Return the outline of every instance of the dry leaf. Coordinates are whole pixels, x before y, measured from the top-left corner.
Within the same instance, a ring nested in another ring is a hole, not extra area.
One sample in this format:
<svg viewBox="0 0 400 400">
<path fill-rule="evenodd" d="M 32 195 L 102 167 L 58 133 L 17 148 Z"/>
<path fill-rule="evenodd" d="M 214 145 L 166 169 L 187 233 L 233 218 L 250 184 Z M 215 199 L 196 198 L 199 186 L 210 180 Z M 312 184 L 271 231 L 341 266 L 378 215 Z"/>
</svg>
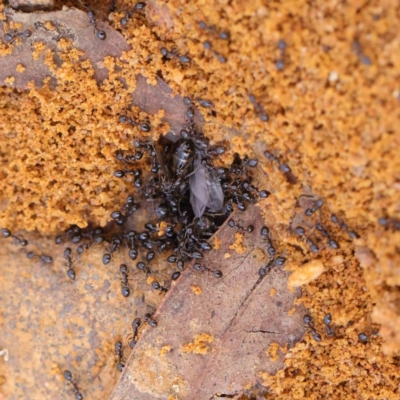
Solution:
<svg viewBox="0 0 400 400">
<path fill-rule="evenodd" d="M 260 371 L 274 374 L 283 367 L 283 353 L 278 351 L 272 360 L 268 357 L 267 350 L 273 342 L 282 347 L 287 344 L 291 347 L 302 338 L 305 330 L 302 320 L 305 310 L 302 306 L 294 307 L 294 301 L 300 294 L 300 289 L 290 293 L 287 287 L 289 273 L 277 265 L 262 279 L 259 274 L 259 269 L 267 264 L 264 253 L 266 245 L 259 233 L 263 223 L 258 207 L 252 206 L 245 213 L 237 212 L 231 217 L 243 226 L 254 225 L 255 230 L 252 234 L 246 233 L 243 240 L 246 250 L 243 254 L 233 253 L 231 259 L 225 260 L 224 255 L 230 245 L 235 242 L 235 231 L 226 224 L 216 233 L 222 242 L 221 247 L 206 254 L 201 263 L 211 270 L 222 270 L 223 278 L 215 278 L 211 272 L 200 273 L 190 268 L 183 273 L 166 297 L 155 315 L 159 327 L 148 329 L 136 346 L 111 399 L 115 400 L 130 399 L 151 400 L 176 396 L 181 400 L 187 399 L 208 400 L 218 393 L 228 395 L 239 394 L 246 387 L 257 384 Z M 192 286 L 202 287 L 201 294 L 194 294 Z M 167 345 L 171 350 L 165 354 L 160 351 Z M 274 297 L 269 296 L 272 289 L 277 290 Z"/>
</svg>

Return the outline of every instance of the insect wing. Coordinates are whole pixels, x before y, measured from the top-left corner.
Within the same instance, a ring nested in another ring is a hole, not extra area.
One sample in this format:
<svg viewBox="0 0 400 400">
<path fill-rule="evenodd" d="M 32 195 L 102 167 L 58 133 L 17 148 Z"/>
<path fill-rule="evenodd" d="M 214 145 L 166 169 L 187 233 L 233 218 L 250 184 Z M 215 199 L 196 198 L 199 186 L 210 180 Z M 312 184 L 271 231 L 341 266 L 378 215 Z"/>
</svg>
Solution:
<svg viewBox="0 0 400 400">
<path fill-rule="evenodd" d="M 194 161 L 194 169 L 189 178 L 190 192 L 190 200 L 194 213 L 196 217 L 201 217 L 207 207 L 212 211 L 218 211 L 222 208 L 224 199 L 221 185 L 207 170 L 205 166 L 201 162 L 201 158 L 199 155 Z"/>
<path fill-rule="evenodd" d="M 222 188 L 220 183 L 217 177 L 213 174 L 213 170 L 211 174 L 205 168 L 206 174 L 206 179 L 209 197 L 207 204 L 207 208 L 212 212 L 218 212 L 223 207 L 224 201 L 224 197 Z"/>
<path fill-rule="evenodd" d="M 206 172 L 205 168 L 201 163 L 201 158 L 197 156 L 194 162 L 194 169 L 193 173 L 189 176 L 190 194 L 190 200 L 194 213 L 196 217 L 201 217 L 205 210 L 209 200 L 209 197 L 206 179 Z"/>
</svg>

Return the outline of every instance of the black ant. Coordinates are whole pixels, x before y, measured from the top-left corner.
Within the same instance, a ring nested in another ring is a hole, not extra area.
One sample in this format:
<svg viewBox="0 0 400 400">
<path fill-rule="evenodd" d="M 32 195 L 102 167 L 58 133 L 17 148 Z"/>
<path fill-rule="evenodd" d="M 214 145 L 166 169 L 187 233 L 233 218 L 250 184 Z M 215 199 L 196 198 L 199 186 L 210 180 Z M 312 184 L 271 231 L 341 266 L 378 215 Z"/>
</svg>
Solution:
<svg viewBox="0 0 400 400">
<path fill-rule="evenodd" d="M 306 242 L 308 245 L 310 249 L 313 253 L 318 253 L 320 249 L 317 244 L 313 242 L 310 238 L 306 238 Z"/>
<path fill-rule="evenodd" d="M 141 131 L 146 133 L 150 132 L 151 128 L 151 127 L 148 121 L 144 122 L 139 122 L 127 116 L 123 115 L 119 117 L 119 122 L 122 123 L 129 124 L 140 128 Z M 141 145 L 140 141 L 136 140 L 135 139 L 134 144 L 135 148 L 146 147 Z"/>
<path fill-rule="evenodd" d="M 121 342 L 119 341 L 117 341 L 115 345 L 115 349 L 116 355 L 118 357 L 118 361 L 117 368 L 121 373 L 125 365 L 125 360 L 123 354 L 123 347 Z"/>
<path fill-rule="evenodd" d="M 338 243 L 335 240 L 331 239 L 330 234 L 324 229 L 320 223 L 317 223 L 316 225 L 316 229 L 321 233 L 323 237 L 327 238 L 328 242 L 328 246 L 333 249 L 339 249 L 340 247 Z"/>
<path fill-rule="evenodd" d="M 321 336 L 316 332 L 314 325 L 314 322 L 311 316 L 307 314 L 303 317 L 303 320 L 304 324 L 308 327 L 314 339 L 318 342 L 322 341 L 321 340 Z"/>
<path fill-rule="evenodd" d="M 134 348 L 137 342 L 138 336 L 138 331 L 141 324 L 141 322 L 140 318 L 135 318 L 132 323 L 132 334 L 131 334 L 128 336 L 129 344 L 132 349 Z"/>
<path fill-rule="evenodd" d="M 224 275 L 223 274 L 220 270 L 216 270 L 214 271 L 205 266 L 198 263 L 195 263 L 193 266 L 194 269 L 199 272 L 211 272 L 214 276 L 216 278 L 220 278 Z"/>
<path fill-rule="evenodd" d="M 138 262 L 137 265 L 137 269 L 146 273 L 146 277 L 147 276 L 151 275 L 151 271 L 149 267 L 143 262 Z"/>
<path fill-rule="evenodd" d="M 115 154 L 116 157 L 118 161 L 124 162 L 125 164 L 134 163 L 139 160 L 143 157 L 143 153 L 139 153 L 137 152 L 134 154 L 128 155 L 124 155 L 124 154 L 121 150 L 117 150 Z M 115 170 L 114 175 L 115 176 L 118 178 L 123 177 L 118 175 L 120 175 L 120 172 Z"/>
<path fill-rule="evenodd" d="M 63 236 L 64 236 L 68 239 L 74 244 L 76 244 L 80 242 L 83 238 L 83 236 L 82 229 L 75 225 L 73 225 L 67 230 L 66 230 L 64 235 L 60 235 L 56 236 L 55 241 L 56 244 L 59 244 L 63 242 Z"/>
<path fill-rule="evenodd" d="M 316 229 L 321 232 L 322 236 L 328 238 L 328 243 L 329 247 L 336 249 L 339 249 L 339 245 L 335 240 L 331 239 L 329 233 L 324 229 L 323 229 L 321 224 L 317 222 L 316 227 Z M 309 237 L 304 239 L 309 248 L 312 252 L 317 253 L 321 250 L 320 249 L 316 243 L 311 239 Z M 305 229 L 301 226 L 297 226 L 295 229 L 296 234 L 300 236 L 300 237 L 304 237 L 305 233 Z"/>
<path fill-rule="evenodd" d="M 18 38 L 27 38 L 31 36 L 32 34 L 33 33 L 29 30 L 26 30 L 22 32 L 18 32 L 8 33 L 4 34 L 4 40 L 7 44 L 11 44 Z"/>
<path fill-rule="evenodd" d="M 136 10 L 136 12 L 139 12 L 141 11 L 145 8 L 146 4 L 147 3 L 142 2 L 137 2 L 132 11 L 127 12 L 124 17 L 120 19 L 121 26 L 126 26 L 128 22 L 128 19 L 132 18 L 134 15 Z"/>
<path fill-rule="evenodd" d="M 73 381 L 71 372 L 69 370 L 65 370 L 63 376 L 64 374 L 64 379 L 72 386 L 72 390 L 76 400 L 81 400 L 83 399 L 83 395 L 80 392 L 76 383 L 76 382 Z"/>
<path fill-rule="evenodd" d="M 166 292 L 169 290 L 159 284 L 159 282 L 155 281 L 153 281 L 152 284 L 153 289 L 158 290 L 161 292 Z"/>
<path fill-rule="evenodd" d="M 390 228 L 394 230 L 395 231 L 399 231 L 400 229 L 400 222 L 398 219 L 387 217 L 382 217 L 378 219 L 378 222 L 383 228 L 388 229 Z"/>
<path fill-rule="evenodd" d="M 285 258 L 283 257 L 278 257 L 275 261 L 275 259 L 270 260 L 267 265 L 259 269 L 259 278 L 257 283 L 260 283 L 263 278 L 271 271 L 274 265 L 281 265 L 285 262 Z M 279 262 L 278 260 L 279 258 Z"/>
<path fill-rule="evenodd" d="M 200 28 L 208 31 L 215 37 L 222 40 L 229 40 L 230 38 L 230 33 L 226 31 L 218 31 L 215 26 L 211 25 L 207 25 L 204 21 L 199 21 L 199 26 Z M 222 63 L 226 63 L 227 59 L 223 56 L 214 50 L 212 50 L 214 54 L 218 61 Z M 208 41 L 203 42 L 203 45 L 205 49 L 210 50 L 212 49 L 212 45 L 210 41 L 206 40 Z"/>
<path fill-rule="evenodd" d="M 333 328 L 330 325 L 332 321 L 332 318 L 330 313 L 329 313 L 325 315 L 323 321 L 326 327 L 326 334 L 328 337 L 332 337 L 333 336 L 335 332 Z"/>
<path fill-rule="evenodd" d="M 250 233 L 254 231 L 254 226 L 252 225 L 250 225 L 246 228 L 245 228 L 241 226 L 235 221 L 232 219 L 231 218 L 228 222 L 229 227 L 234 228 L 237 230 L 242 232 L 246 232 Z"/>
<path fill-rule="evenodd" d="M 115 234 L 114 234 L 111 239 L 110 246 L 108 250 L 110 252 L 103 255 L 103 264 L 107 265 L 111 260 L 111 254 L 117 251 L 122 244 L 123 243 L 123 239 L 121 235 Z"/>
<path fill-rule="evenodd" d="M 202 29 L 207 30 L 213 34 L 217 34 L 219 39 L 225 40 L 229 40 L 230 38 L 230 33 L 226 31 L 218 31 L 214 25 L 208 25 L 203 21 L 199 21 L 199 27 Z"/>
<path fill-rule="evenodd" d="M 257 102 L 255 96 L 252 94 L 250 94 L 249 97 L 250 102 L 252 103 L 259 117 L 263 122 L 267 122 L 269 121 L 269 117 L 265 112 L 261 105 Z"/>
<path fill-rule="evenodd" d="M 270 256 L 272 256 L 276 255 L 277 252 L 273 245 L 272 241 L 269 236 L 269 231 L 268 227 L 264 226 L 261 229 L 260 233 L 267 243 L 267 251 Z"/>
<path fill-rule="evenodd" d="M 359 334 L 358 335 L 359 340 L 363 343 L 367 343 L 368 341 L 368 335 L 363 332 Z"/>
<path fill-rule="evenodd" d="M 199 105 L 205 108 L 212 108 L 213 104 L 211 100 L 205 100 L 203 99 L 197 98 L 195 99 L 194 99 Z M 225 148 L 221 146 L 216 146 L 212 149 L 208 149 L 207 152 L 209 154 L 216 153 L 212 155 L 221 155 L 225 152 Z M 183 103 L 184 101 L 185 105 L 190 106 L 192 107 L 190 111 L 189 112 L 189 117 L 193 113 L 193 101 L 187 96 L 183 98 Z"/>
<path fill-rule="evenodd" d="M 137 233 L 133 230 L 131 230 L 124 234 L 124 236 L 123 236 L 127 243 L 126 242 L 128 249 L 129 247 L 129 258 L 132 260 L 136 260 L 137 256 L 138 256 L 138 252 L 135 241 L 136 241 L 137 237 Z"/>
<path fill-rule="evenodd" d="M 307 216 L 311 216 L 318 210 L 322 207 L 323 203 L 324 203 L 322 199 L 320 199 L 316 201 L 314 206 L 311 208 L 306 209 L 305 214 Z"/>
<path fill-rule="evenodd" d="M 285 53 L 286 45 L 285 41 L 282 39 L 281 38 L 278 42 L 278 47 L 281 53 L 281 57 L 280 59 L 276 61 L 276 66 L 279 71 L 283 70 L 284 66 L 284 62 L 282 58 L 283 58 Z"/>
<path fill-rule="evenodd" d="M 163 47 L 160 49 L 161 55 L 162 55 L 164 60 L 175 58 L 179 60 L 182 64 L 186 64 L 190 62 L 191 60 L 191 58 L 189 56 L 185 55 L 179 55 L 179 53 L 175 50 L 170 51 L 166 49 L 168 48 Z"/>
<path fill-rule="evenodd" d="M 120 265 L 121 281 L 121 292 L 124 297 L 128 297 L 130 294 L 130 290 L 128 286 L 128 269 L 126 264 L 122 264 Z"/>
<path fill-rule="evenodd" d="M 331 216 L 331 220 L 332 222 L 337 224 L 342 229 L 347 232 L 350 238 L 353 239 L 357 239 L 360 237 L 357 232 L 354 231 L 349 229 L 348 225 L 344 222 L 340 220 L 339 219 L 335 214 L 332 214 Z"/>
<path fill-rule="evenodd" d="M 135 201 L 133 196 L 131 195 L 129 195 L 126 200 L 126 203 L 122 206 L 121 210 L 124 214 L 123 217 L 123 221 L 124 221 L 135 212 L 137 211 L 139 207 L 137 203 Z M 116 219 L 116 223 L 120 225 L 121 224 L 121 220 Z"/>
<path fill-rule="evenodd" d="M 32 251 L 31 251 L 27 253 L 27 257 L 28 259 L 32 259 L 36 257 L 38 257 L 43 263 L 48 264 L 52 263 L 53 262 L 53 258 L 50 256 L 44 254 L 38 255 L 36 254 Z"/>
<path fill-rule="evenodd" d="M 122 225 L 126 222 L 127 218 L 133 214 L 139 207 L 137 203 L 135 201 L 133 195 L 128 195 L 126 202 L 122 207 L 121 210 L 117 210 L 112 212 L 110 216 L 114 220 L 117 225 Z M 124 172 L 122 171 L 115 171 L 118 172 Z M 139 174 L 136 176 L 140 176 Z"/>
<path fill-rule="evenodd" d="M 146 322 L 153 328 L 157 327 L 157 322 L 153 317 L 152 319 L 152 315 L 150 313 L 146 313 L 144 318 L 145 322 Z"/>
<path fill-rule="evenodd" d="M 81 0 L 80 1 L 80 2 L 85 9 L 88 10 L 87 15 L 89 19 L 90 24 L 93 25 L 96 33 L 96 37 L 101 40 L 105 40 L 107 36 L 105 31 L 97 29 L 97 25 L 96 20 L 95 13 L 88 8 L 88 7 L 83 4 Z"/>
<path fill-rule="evenodd" d="M 95 228 L 95 229 L 87 231 L 79 231 L 79 232 L 76 236 L 72 238 L 72 242 L 75 243 L 80 240 L 83 239 L 89 239 L 89 243 L 84 243 L 79 245 L 76 250 L 78 254 L 84 253 L 83 252 L 83 251 L 88 249 L 95 243 L 102 243 L 104 240 L 103 233 L 103 229 L 101 228 Z M 61 237 L 58 237 L 60 241 L 62 240 Z"/>
<path fill-rule="evenodd" d="M 109 11 L 112 12 L 116 11 L 116 2 L 115 0 L 111 0 L 110 2 Z"/>
<path fill-rule="evenodd" d="M 176 271 L 172 273 L 171 278 L 172 280 L 176 280 L 181 276 L 181 272 L 180 271 Z"/>
<path fill-rule="evenodd" d="M 64 251 L 63 257 L 66 259 L 67 263 L 67 275 L 71 280 L 75 280 L 75 272 L 73 268 L 72 258 L 71 257 L 71 252 L 72 254 L 71 248 L 67 247 Z"/>
<path fill-rule="evenodd" d="M 371 59 L 367 56 L 364 53 L 360 43 L 358 42 L 360 41 L 355 40 L 353 43 L 353 49 L 359 58 L 362 63 L 368 66 L 370 66 L 372 63 Z"/>
<path fill-rule="evenodd" d="M 9 237 L 13 238 L 14 242 L 14 244 L 20 245 L 23 247 L 27 246 L 28 245 L 28 241 L 25 239 L 24 239 L 12 234 L 11 231 L 5 228 L 2 228 L 2 234 L 4 238 L 9 238 Z"/>
</svg>

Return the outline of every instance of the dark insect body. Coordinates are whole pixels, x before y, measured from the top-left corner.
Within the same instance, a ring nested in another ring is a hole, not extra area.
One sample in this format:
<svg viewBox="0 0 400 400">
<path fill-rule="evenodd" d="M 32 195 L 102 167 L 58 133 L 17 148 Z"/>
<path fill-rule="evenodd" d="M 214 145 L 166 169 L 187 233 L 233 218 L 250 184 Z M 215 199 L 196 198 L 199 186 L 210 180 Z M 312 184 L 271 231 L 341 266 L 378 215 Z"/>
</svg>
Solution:
<svg viewBox="0 0 400 400">
<path fill-rule="evenodd" d="M 3 38 L 7 45 L 8 44 L 12 44 L 16 39 L 20 38 L 24 39 L 28 38 L 32 35 L 32 31 L 31 31 L 28 29 L 21 32 L 11 31 L 7 33 L 5 33 Z"/>
<path fill-rule="evenodd" d="M 400 220 L 399 220 L 395 218 L 386 217 L 382 217 L 378 219 L 378 221 L 379 225 L 386 229 L 389 229 L 395 231 L 399 231 L 400 229 Z"/>
<path fill-rule="evenodd" d="M 118 341 L 117 341 L 115 345 L 115 351 L 117 358 L 118 362 L 117 363 L 117 368 L 121 373 L 125 365 L 125 359 L 123 355 L 123 349 L 122 342 Z"/>
<path fill-rule="evenodd" d="M 121 292 L 124 297 L 128 297 L 130 294 L 130 290 L 128 286 L 128 269 L 126 264 L 121 264 L 120 267 L 121 279 L 120 277 L 121 283 Z"/>
<path fill-rule="evenodd" d="M 90 24 L 93 25 L 95 31 L 96 37 L 100 40 L 105 40 L 107 36 L 105 31 L 97 29 L 97 24 L 95 15 L 93 11 L 89 10 L 87 13 L 87 15 L 89 19 Z M 84 7 L 87 9 L 88 9 L 85 5 Z"/>
<path fill-rule="evenodd" d="M 235 221 L 231 219 L 228 222 L 228 226 L 242 232 L 246 232 L 250 233 L 254 231 L 254 226 L 252 225 L 250 225 L 246 228 L 245 228 L 241 226 Z"/>
<path fill-rule="evenodd" d="M 121 26 L 125 27 L 127 24 L 129 19 L 130 19 L 135 16 L 133 15 L 137 15 L 146 7 L 146 3 L 142 2 L 137 2 L 131 11 L 127 12 L 123 18 L 121 18 L 120 22 Z"/>
<path fill-rule="evenodd" d="M 332 321 L 331 313 L 330 315 L 329 313 L 325 315 L 323 321 L 326 327 L 326 333 L 327 337 L 331 337 L 334 336 L 335 332 L 333 327 L 330 325 Z"/>
<path fill-rule="evenodd" d="M 201 264 L 197 263 L 196 262 L 193 266 L 194 270 L 198 271 L 199 272 L 208 272 L 212 273 L 215 278 L 221 278 L 223 275 L 222 271 L 218 270 L 212 270 L 209 268 Z"/>
<path fill-rule="evenodd" d="M 169 290 L 159 284 L 159 282 L 155 281 L 153 281 L 152 284 L 153 289 L 158 290 L 161 292 L 166 292 Z"/>
<path fill-rule="evenodd" d="M 343 230 L 348 234 L 351 239 L 356 239 L 360 238 L 359 234 L 355 231 L 354 230 L 350 230 L 348 226 L 345 222 L 341 220 L 334 214 L 332 214 L 331 217 L 331 221 L 336 224 Z"/>
<path fill-rule="evenodd" d="M 176 271 L 173 273 L 172 272 L 171 278 L 172 280 L 176 280 L 180 277 L 181 273 L 182 272 Z"/>
<path fill-rule="evenodd" d="M 129 344 L 132 349 L 134 348 L 137 342 L 138 338 L 138 331 L 141 324 L 141 322 L 140 318 L 135 318 L 132 323 L 131 325 L 132 327 L 132 334 L 131 334 L 128 336 Z"/>
<path fill-rule="evenodd" d="M 267 122 L 269 121 L 269 117 L 268 116 L 265 112 L 262 106 L 256 100 L 255 96 L 251 94 L 249 96 L 250 103 L 251 102 L 254 107 L 255 110 L 258 115 L 258 116 L 263 122 Z"/>
<path fill-rule="evenodd" d="M 157 323 L 155 319 L 154 319 L 150 313 L 146 313 L 144 318 L 145 322 L 146 322 L 153 328 L 157 327 Z"/>
<path fill-rule="evenodd" d="M 266 275 L 271 271 L 275 264 L 276 265 L 282 265 L 278 263 L 277 264 L 277 260 L 273 258 L 268 262 L 268 264 L 267 265 L 259 269 L 259 278 L 257 284 L 259 284 Z"/>
<path fill-rule="evenodd" d="M 5 228 L 3 228 L 1 229 L 2 233 L 2 236 L 5 238 L 12 238 L 14 242 L 15 245 L 19 245 L 23 247 L 27 246 L 29 244 L 27 240 L 11 233 L 11 231 Z"/>
<path fill-rule="evenodd" d="M 206 30 L 211 36 L 214 40 L 218 40 L 229 41 L 230 39 L 230 33 L 227 31 L 223 31 L 219 30 L 216 26 L 207 24 L 203 21 L 199 21 L 199 26 L 202 30 Z M 217 60 L 221 63 L 226 63 L 227 61 L 226 57 L 223 56 L 219 53 L 214 50 L 212 51 Z M 213 46 L 212 47 L 211 41 L 208 40 L 203 43 L 205 49 L 210 50 L 211 50 Z"/>
<path fill-rule="evenodd" d="M 67 262 L 66 266 L 67 270 L 67 275 L 69 279 L 74 280 L 75 280 L 75 272 L 73 266 L 71 255 L 72 251 L 71 248 L 67 247 L 64 251 L 63 257 L 65 258 Z"/>
<path fill-rule="evenodd" d="M 71 386 L 71 388 L 76 400 L 82 400 L 83 398 L 83 396 L 80 391 L 75 381 L 73 380 L 71 372 L 69 370 L 65 370 L 63 374 L 64 378 Z"/>
<path fill-rule="evenodd" d="M 103 242 L 107 244 L 106 252 L 102 258 L 103 264 L 108 265 L 111 261 L 114 253 L 125 250 L 130 260 L 139 260 L 135 267 L 149 277 L 152 273 L 150 266 L 157 254 L 164 254 L 167 261 L 176 265 L 176 270 L 171 277 L 172 281 L 178 279 L 186 264 L 194 259 L 198 261 L 195 266 L 199 272 L 207 272 L 220 279 L 224 274 L 219 270 L 211 270 L 197 263 L 203 258 L 204 252 L 213 250 L 208 240 L 228 218 L 235 208 L 244 211 L 248 205 L 256 203 L 259 199 L 268 197 L 269 193 L 265 190 L 259 190 L 253 182 L 252 173 L 258 166 L 258 159 L 235 154 L 232 165 L 228 168 L 215 165 L 217 158 L 227 150 L 224 143 L 212 143 L 195 124 L 196 111 L 192 100 L 186 96 L 183 100 L 187 108 L 185 113 L 186 123 L 180 134 L 180 138 L 174 142 L 163 136 L 158 140 L 134 139 L 131 153 L 119 150 L 115 154 L 121 166 L 114 174 L 115 179 L 126 179 L 137 195 L 129 194 L 124 205 L 119 210 L 117 206 L 110 214 L 111 222 L 102 230 L 73 226 L 64 233 L 56 238 L 56 243 L 69 242 L 76 247 L 79 254 L 94 244 Z M 134 214 L 144 202 L 151 202 L 155 217 L 144 224 L 144 230 L 138 229 L 134 223 Z M 120 123 L 133 125 L 145 133 L 151 130 L 149 121 L 140 121 L 126 115 L 120 115 L 118 119 Z M 120 267 L 121 292 L 124 297 L 130 296 L 128 269 L 123 263 Z M 157 281 L 152 281 L 152 288 L 161 292 L 166 292 L 169 285 L 162 285 Z M 267 235 L 268 251 L 272 258 L 276 255 L 276 251 Z M 203 108 L 213 108 L 212 102 L 195 98 Z M 157 322 L 148 314 L 144 320 L 152 326 L 156 326 Z M 278 266 L 284 263 L 284 257 L 279 257 L 274 261 Z M 245 229 L 234 223 L 234 228 L 242 231 Z M 250 225 L 244 232 L 251 232 L 255 229 Z M 72 261 L 68 265 L 68 270 L 72 270 Z M 72 271 L 68 275 L 72 280 Z"/>
<path fill-rule="evenodd" d="M 364 343 L 367 343 L 368 341 L 368 336 L 364 333 L 360 333 L 358 336 L 359 340 Z"/>
<path fill-rule="evenodd" d="M 320 334 L 316 331 L 314 326 L 314 322 L 311 316 L 307 314 L 307 315 L 304 316 L 303 319 L 304 324 L 308 327 L 315 341 L 316 340 L 318 342 L 322 341 L 320 340 L 322 339 Z"/>
<path fill-rule="evenodd" d="M 186 64 L 190 63 L 191 59 L 189 56 L 185 55 L 179 55 L 179 52 L 176 50 L 168 50 L 167 48 L 163 47 L 160 50 L 160 52 L 162 56 L 164 61 L 167 60 L 173 59 L 174 58 L 180 61 L 181 64 Z"/>
</svg>

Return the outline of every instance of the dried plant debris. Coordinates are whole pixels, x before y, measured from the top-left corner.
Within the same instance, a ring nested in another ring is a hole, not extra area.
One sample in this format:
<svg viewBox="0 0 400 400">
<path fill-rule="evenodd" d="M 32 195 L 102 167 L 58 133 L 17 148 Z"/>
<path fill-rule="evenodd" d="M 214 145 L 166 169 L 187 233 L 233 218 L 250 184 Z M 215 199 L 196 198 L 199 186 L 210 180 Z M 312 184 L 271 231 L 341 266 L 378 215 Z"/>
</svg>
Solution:
<svg viewBox="0 0 400 400">
<path fill-rule="evenodd" d="M 200 262 L 195 262 L 182 274 L 168 294 L 154 316 L 157 321 L 157 329 L 148 329 L 136 345 L 113 396 L 113 400 L 130 398 L 153 399 L 177 396 L 181 399 L 209 399 L 216 394 L 234 395 L 256 384 L 261 371 L 273 374 L 283 367 L 284 353 L 303 337 L 305 327 L 302 320 L 305 310 L 303 306 L 295 306 L 294 301 L 301 294 L 299 290 L 290 291 L 287 287 L 288 274 L 283 268 L 284 258 L 278 255 L 269 256 L 266 247 L 265 235 L 260 234 L 263 224 L 258 206 L 252 206 L 244 213 L 236 212 L 230 217 L 242 226 L 251 226 L 255 229 L 242 233 L 239 248 L 237 239 L 238 231 L 226 223 L 215 235 L 223 242 L 219 249 L 206 254 Z M 273 358 L 268 350 L 273 345 L 278 346 Z M 193 287 L 201 287 L 200 293 L 193 292 Z"/>
</svg>

